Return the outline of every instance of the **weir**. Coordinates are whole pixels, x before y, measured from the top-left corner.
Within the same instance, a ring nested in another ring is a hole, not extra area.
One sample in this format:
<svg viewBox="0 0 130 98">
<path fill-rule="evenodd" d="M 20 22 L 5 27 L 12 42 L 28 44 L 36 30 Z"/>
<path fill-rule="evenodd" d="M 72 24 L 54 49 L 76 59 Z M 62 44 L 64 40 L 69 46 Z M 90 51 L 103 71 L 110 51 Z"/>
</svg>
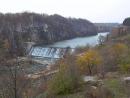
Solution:
<svg viewBox="0 0 130 98">
<path fill-rule="evenodd" d="M 62 48 L 64 47 L 32 47 L 29 53 L 29 56 L 39 58 L 44 58 L 53 59 L 57 59 L 62 58 L 65 54 L 74 52 L 74 48 L 66 47 Z"/>
</svg>

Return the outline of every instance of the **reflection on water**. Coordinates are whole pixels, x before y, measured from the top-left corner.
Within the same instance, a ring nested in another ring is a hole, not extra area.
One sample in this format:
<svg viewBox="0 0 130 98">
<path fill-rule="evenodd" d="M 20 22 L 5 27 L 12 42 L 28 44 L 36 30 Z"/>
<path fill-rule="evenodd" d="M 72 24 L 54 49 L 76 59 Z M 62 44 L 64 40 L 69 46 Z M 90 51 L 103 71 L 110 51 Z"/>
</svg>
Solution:
<svg viewBox="0 0 130 98">
<path fill-rule="evenodd" d="M 93 36 L 91 36 L 87 37 L 89 36 L 85 37 L 78 37 L 73 39 L 61 41 L 59 42 L 57 42 L 51 45 L 48 45 L 48 47 L 68 47 L 68 46 L 72 48 L 74 48 L 78 46 L 84 46 L 88 45 L 88 44 L 93 46 L 97 44 L 98 44 L 98 40 L 100 35 L 102 36 L 106 36 L 109 32 L 104 32 L 106 33 L 98 33 L 98 35 Z"/>
</svg>

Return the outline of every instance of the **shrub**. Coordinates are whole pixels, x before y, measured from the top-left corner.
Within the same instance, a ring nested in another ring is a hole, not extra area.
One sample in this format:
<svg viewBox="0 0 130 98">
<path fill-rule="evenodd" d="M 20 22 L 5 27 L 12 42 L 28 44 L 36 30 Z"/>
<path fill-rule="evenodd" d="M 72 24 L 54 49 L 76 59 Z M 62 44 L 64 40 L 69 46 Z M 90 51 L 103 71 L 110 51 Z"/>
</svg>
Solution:
<svg viewBox="0 0 130 98">
<path fill-rule="evenodd" d="M 98 64 L 99 66 L 102 62 L 102 59 L 99 53 L 95 50 L 88 50 L 87 52 L 82 55 L 78 57 L 77 62 L 79 66 L 81 72 L 85 73 L 88 72 L 91 76 L 93 72 L 94 67 L 95 69 L 96 67 L 96 71 L 97 73 Z"/>
<path fill-rule="evenodd" d="M 72 65 L 68 65 L 64 63 L 62 63 L 61 65 L 60 63 L 59 72 L 56 73 L 49 82 L 48 85 L 48 94 L 51 95 L 62 95 L 74 92 L 75 90 L 79 85 L 81 81 L 81 79 L 77 69 L 76 66 Z"/>
</svg>

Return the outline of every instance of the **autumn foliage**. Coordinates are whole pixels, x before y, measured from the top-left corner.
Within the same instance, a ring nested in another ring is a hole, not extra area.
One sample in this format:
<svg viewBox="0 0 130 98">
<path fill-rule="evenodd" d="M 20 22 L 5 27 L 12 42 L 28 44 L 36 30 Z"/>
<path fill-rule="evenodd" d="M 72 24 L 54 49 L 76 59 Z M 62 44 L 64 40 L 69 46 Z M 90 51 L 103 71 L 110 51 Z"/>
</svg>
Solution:
<svg viewBox="0 0 130 98">
<path fill-rule="evenodd" d="M 82 74 L 83 73 L 89 73 L 87 74 L 92 75 L 94 68 L 97 72 L 97 69 L 100 65 L 102 63 L 102 59 L 99 53 L 95 50 L 88 50 L 87 52 L 80 56 L 78 56 L 77 60 L 78 66 L 79 64 L 79 68 Z"/>
<path fill-rule="evenodd" d="M 48 95 L 62 95 L 71 93 L 75 91 L 75 89 L 77 89 L 82 81 L 82 79 L 81 78 L 75 62 L 75 59 L 71 56 L 69 57 L 68 58 L 63 60 L 64 61 L 59 62 L 59 66 L 58 70 L 59 70 L 52 78 L 48 83 Z"/>
</svg>

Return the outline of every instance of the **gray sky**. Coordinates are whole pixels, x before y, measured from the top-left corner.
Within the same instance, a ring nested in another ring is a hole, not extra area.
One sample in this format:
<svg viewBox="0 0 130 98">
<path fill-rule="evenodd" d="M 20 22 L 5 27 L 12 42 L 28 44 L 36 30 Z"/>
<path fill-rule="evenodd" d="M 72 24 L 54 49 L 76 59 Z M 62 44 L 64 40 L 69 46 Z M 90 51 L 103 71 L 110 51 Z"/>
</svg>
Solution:
<svg viewBox="0 0 130 98">
<path fill-rule="evenodd" d="M 27 11 L 40 13 L 53 14 L 59 14 L 63 16 L 68 17 L 84 18 L 89 20 L 93 22 L 119 22 L 121 23 L 126 17 L 130 17 L 130 0 L 0 0 L 0 12 L 6 13 L 9 12 L 15 13 L 16 12 L 20 12 Z"/>
</svg>

